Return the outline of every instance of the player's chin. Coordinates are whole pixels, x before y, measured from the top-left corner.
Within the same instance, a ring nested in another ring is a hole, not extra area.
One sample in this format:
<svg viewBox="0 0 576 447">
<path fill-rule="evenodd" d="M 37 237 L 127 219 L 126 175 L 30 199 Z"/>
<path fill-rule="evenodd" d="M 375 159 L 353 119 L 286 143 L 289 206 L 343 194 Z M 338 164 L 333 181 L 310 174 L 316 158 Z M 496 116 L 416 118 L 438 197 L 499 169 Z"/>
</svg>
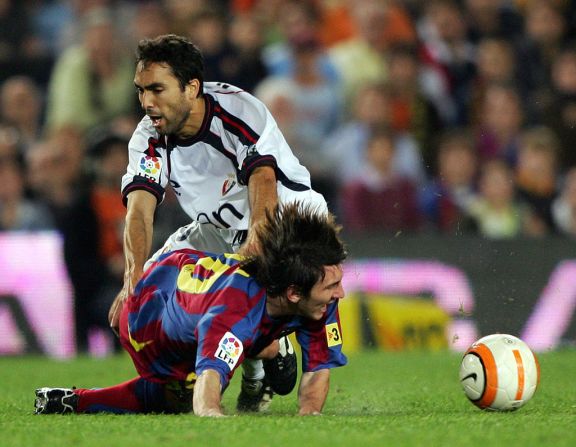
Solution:
<svg viewBox="0 0 576 447">
<path fill-rule="evenodd" d="M 322 308 L 312 313 L 312 315 L 310 315 L 310 318 L 317 321 L 321 319 L 322 319 L 325 314 L 326 310 L 326 306 L 323 306 Z"/>
</svg>

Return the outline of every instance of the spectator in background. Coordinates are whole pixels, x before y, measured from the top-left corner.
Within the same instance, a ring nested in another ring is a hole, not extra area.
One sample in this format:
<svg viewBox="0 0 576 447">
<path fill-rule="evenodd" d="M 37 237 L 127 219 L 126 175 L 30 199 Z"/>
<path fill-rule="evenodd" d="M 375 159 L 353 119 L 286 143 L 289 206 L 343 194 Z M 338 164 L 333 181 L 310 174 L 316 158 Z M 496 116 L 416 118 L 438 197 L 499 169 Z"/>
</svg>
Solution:
<svg viewBox="0 0 576 447">
<path fill-rule="evenodd" d="M 508 1 L 498 0 L 465 0 L 464 4 L 468 30 L 468 36 L 471 42 L 475 44 L 488 37 L 500 39 L 504 39 L 507 41 L 514 41 L 521 37 L 523 29 L 523 18 L 519 13 Z"/>
<path fill-rule="evenodd" d="M 164 5 L 168 11 L 170 27 L 170 32 L 180 35 L 186 35 L 189 30 L 190 21 L 194 16 L 202 11 L 206 7 L 208 2 L 204 0 L 163 0 Z M 223 2 L 219 0 L 215 0 L 210 2 L 211 7 L 216 7 Z"/>
<path fill-rule="evenodd" d="M 73 127 L 66 127 L 54 132 L 48 137 L 35 143 L 26 154 L 30 186 L 34 195 L 43 201 L 50 208 L 55 219 L 56 225 L 60 228 L 66 225 L 72 225 L 72 222 L 68 222 L 65 213 L 66 208 L 73 202 L 76 195 L 83 187 L 82 168 L 85 143 L 83 134 Z"/>
<path fill-rule="evenodd" d="M 17 129 L 21 139 L 21 144 L 24 151 L 41 137 L 42 125 L 43 99 L 41 90 L 34 80 L 26 76 L 14 76 L 6 80 L 0 87 L 0 117 Z"/>
<path fill-rule="evenodd" d="M 428 227 L 445 234 L 460 234 L 468 230 L 466 223 L 469 208 L 476 195 L 475 186 L 476 176 L 478 169 L 478 162 L 472 137 L 467 130 L 452 130 L 444 133 L 441 138 L 438 149 L 437 173 L 427 185 L 422 190 L 420 197 L 421 207 L 427 219 Z"/>
<path fill-rule="evenodd" d="M 470 83 L 474 75 L 475 63 L 474 45 L 467 38 L 467 25 L 461 7 L 453 0 L 430 0 L 423 6 L 424 10 L 417 27 L 421 45 L 421 57 L 423 66 L 424 86 L 426 92 L 434 101 L 445 122 L 451 126 L 467 125 L 467 94 Z"/>
<path fill-rule="evenodd" d="M 257 84 L 263 80 L 267 75 L 267 71 L 262 58 L 262 54 L 264 46 L 264 30 L 260 20 L 254 14 L 248 13 L 233 16 L 229 28 L 229 40 L 235 54 L 236 74 L 234 80 L 234 85 L 241 87 L 250 92 L 253 92 Z"/>
<path fill-rule="evenodd" d="M 560 141 L 559 156 L 559 167 L 561 172 L 576 166 L 576 51 L 576 47 L 570 46 L 563 50 L 554 61 L 551 69 L 552 73 L 551 96 L 549 103 L 541 115 L 541 122 L 556 133 Z"/>
<path fill-rule="evenodd" d="M 536 218 L 542 221 L 548 232 L 553 232 L 555 228 L 552 216 L 551 206 L 557 194 L 557 184 L 559 176 L 558 165 L 558 157 L 559 141 L 553 131 L 545 127 L 537 127 L 523 132 L 518 150 L 517 162 L 515 168 L 515 180 L 519 198 L 524 202 L 531 206 Z"/>
<path fill-rule="evenodd" d="M 200 49 L 204 58 L 204 69 L 207 76 L 212 79 L 217 79 L 231 83 L 236 73 L 236 69 L 233 52 L 228 41 L 228 25 L 222 11 L 212 7 L 204 7 L 191 16 L 187 27 L 186 34 Z"/>
<path fill-rule="evenodd" d="M 35 34 L 31 18 L 27 8 L 27 2 L 11 0 L 0 0 L 0 82 L 14 75 L 27 74 L 42 84 L 46 82 L 52 66 L 52 59 L 43 49 L 40 41 Z"/>
<path fill-rule="evenodd" d="M 325 46 L 330 47 L 340 42 L 353 38 L 356 32 L 351 14 L 350 0 L 336 0 L 328 2 L 324 1 L 320 2 L 321 6 L 321 10 L 319 31 L 320 39 Z"/>
<path fill-rule="evenodd" d="M 481 109 L 488 87 L 493 84 L 505 84 L 514 85 L 518 83 L 516 73 L 517 61 L 514 52 L 514 48 L 510 42 L 502 38 L 486 37 L 479 41 L 477 49 L 477 55 L 476 74 L 470 85 L 470 89 L 467 95 L 469 99 L 467 109 L 468 122 L 472 125 L 477 125 L 481 120 Z M 518 92 L 523 93 L 521 85 Z"/>
<path fill-rule="evenodd" d="M 524 235 L 543 235 L 545 230 L 538 221 L 534 220 L 529 206 L 518 201 L 515 197 L 515 189 L 513 173 L 509 166 L 502 160 L 494 159 L 485 162 L 481 167 L 479 181 L 479 193 L 475 200 L 470 204 L 469 213 L 469 223 L 476 231 L 478 235 L 491 239 L 508 239 Z"/>
<path fill-rule="evenodd" d="M 353 1 L 349 0 L 334 0 L 332 1 L 320 1 L 321 9 L 320 36 L 325 45 L 331 46 L 356 37 L 362 33 L 353 16 L 354 10 L 366 7 L 371 8 L 372 0 Z M 375 30 L 381 33 L 383 41 L 389 46 L 402 45 L 408 45 L 416 43 L 416 34 L 412 22 L 409 9 L 406 1 L 401 2 L 393 0 L 386 2 L 386 25 Z"/>
<path fill-rule="evenodd" d="M 388 83 L 391 95 L 392 106 L 391 127 L 396 133 L 408 133 L 413 136 L 420 149 L 426 171 L 430 176 L 434 171 L 436 157 L 434 150 L 437 145 L 436 136 L 441 132 L 443 124 L 440 119 L 439 113 L 433 104 L 424 94 L 419 82 L 419 63 L 415 49 L 407 46 L 393 46 L 388 53 L 387 61 L 389 70 L 389 76 Z"/>
<path fill-rule="evenodd" d="M 108 332 L 108 310 L 122 284 L 124 270 L 123 243 L 123 233 L 126 211 L 122 203 L 121 193 L 118 183 L 128 163 L 127 147 L 128 138 L 104 129 L 99 129 L 92 134 L 87 144 L 86 159 L 90 176 L 86 178 L 85 186 L 75 202 L 68 210 L 68 217 L 81 223 L 91 231 L 91 242 L 82 244 L 82 253 L 75 253 L 83 260 L 75 260 L 81 265 L 69 266 L 77 293 L 75 310 L 77 341 L 80 350 L 88 349 L 89 331 L 93 328 L 99 328 Z M 83 230 L 74 228 L 64 235 L 76 243 L 85 234 Z M 119 347 L 115 337 L 110 334 L 110 339 Z"/>
<path fill-rule="evenodd" d="M 388 4 L 374 0 L 349 3 L 356 33 L 354 36 L 331 47 L 329 51 L 330 58 L 343 82 L 344 95 L 347 100 L 352 98 L 365 83 L 384 82 L 387 78 L 387 69 L 386 62 L 384 57 L 389 45 L 385 35 L 382 30 L 386 28 L 388 16 Z"/>
<path fill-rule="evenodd" d="M 74 4 L 83 3 L 78 1 L 74 2 L 70 1 L 26 1 L 26 6 L 29 16 L 32 33 L 37 40 L 42 52 L 47 53 L 53 60 L 57 57 L 63 49 L 64 45 L 67 44 L 65 36 L 69 31 L 76 19 L 74 7 L 79 7 Z M 84 5 L 91 2 L 85 1 Z"/>
<path fill-rule="evenodd" d="M 273 76 L 284 76 L 295 77 L 297 68 L 294 44 L 305 41 L 312 41 L 319 42 L 318 30 L 319 22 L 319 11 L 316 6 L 308 2 L 286 1 L 279 6 L 278 17 L 280 28 L 280 40 L 267 45 L 264 49 L 263 54 L 264 63 L 269 74 Z M 316 52 L 315 63 L 317 72 L 325 79 L 331 82 L 339 80 L 338 70 L 324 50 Z"/>
<path fill-rule="evenodd" d="M 82 170 L 82 165 L 84 158 L 84 136 L 72 128 L 63 128 L 47 139 L 34 144 L 27 153 L 30 183 L 33 194 L 48 207 L 53 217 L 56 229 L 63 235 L 64 260 L 74 292 L 77 349 L 81 352 L 87 351 L 88 343 L 82 315 L 87 311 L 86 303 L 90 302 L 95 289 L 99 283 L 99 275 L 103 271 L 96 255 L 98 248 L 98 228 L 89 212 L 90 203 L 87 197 L 87 182 Z"/>
<path fill-rule="evenodd" d="M 170 32 L 172 25 L 168 11 L 162 2 L 147 1 L 141 3 L 137 1 L 133 13 L 130 18 L 129 30 L 129 45 L 136 45 L 138 41 L 147 38 L 152 38 Z"/>
<path fill-rule="evenodd" d="M 511 85 L 498 83 L 487 86 L 479 111 L 480 120 L 475 130 L 475 137 L 476 145 L 481 161 L 496 158 L 504 160 L 511 166 L 515 166 L 520 136 L 524 121 L 524 114 L 520 96 L 515 88 Z"/>
<path fill-rule="evenodd" d="M 343 226 L 347 232 L 359 234 L 366 232 L 382 231 L 387 233 L 414 232 L 420 228 L 422 221 L 422 216 L 419 210 L 416 192 L 416 184 L 411 180 L 403 176 L 394 170 L 393 162 L 395 149 L 395 139 L 393 133 L 386 129 L 376 129 L 368 142 L 364 169 L 362 175 L 345 184 L 341 192 L 341 213 Z"/>
<path fill-rule="evenodd" d="M 576 238 L 576 167 L 573 167 L 566 173 L 559 196 L 553 201 L 552 208 L 552 214 L 555 226 L 561 234 Z"/>
<path fill-rule="evenodd" d="M 2 180 L 2 188 L 0 188 L 0 231 L 33 231 L 49 229 L 53 228 L 52 219 L 50 214 L 47 209 L 40 204 L 27 198 L 25 194 L 25 169 L 21 158 L 18 159 L 6 157 L 0 159 L 0 177 Z"/>
<path fill-rule="evenodd" d="M 352 117 L 346 121 L 327 137 L 323 144 L 324 161 L 341 183 L 349 181 L 362 175 L 365 159 L 367 144 L 373 130 L 380 127 L 389 127 L 392 120 L 391 92 L 387 85 L 379 83 L 364 84 L 353 98 L 352 111 Z M 425 174 L 421 154 L 416 142 L 410 133 L 396 133 L 395 138 L 395 147 L 393 163 L 395 171 L 414 180 L 417 184 L 423 182 Z"/>
<path fill-rule="evenodd" d="M 276 42 L 284 38 L 280 23 L 283 16 L 282 11 L 286 4 L 286 0 L 229 0 L 229 11 L 234 15 L 240 15 L 248 13 L 253 15 L 261 23 L 263 30 L 263 38 L 265 42 L 270 43 Z"/>
<path fill-rule="evenodd" d="M 535 0 L 527 3 L 525 11 L 525 33 L 524 38 L 520 40 L 517 51 L 519 61 L 522 61 L 522 68 L 520 72 L 522 85 L 527 86 L 527 99 L 528 110 L 531 115 L 541 112 L 542 104 L 546 104 L 547 99 L 546 95 L 550 80 L 551 66 L 565 43 L 567 30 L 566 20 L 558 6 L 547 0 Z"/>
<path fill-rule="evenodd" d="M 317 61 L 322 57 L 323 51 L 315 35 L 305 35 L 288 42 L 293 59 L 294 70 L 284 75 L 275 75 L 267 78 L 263 81 L 270 86 L 276 84 L 281 88 L 289 88 L 293 95 L 292 101 L 295 108 L 296 130 L 298 134 L 299 146 L 296 150 L 300 151 L 305 159 L 316 164 L 320 161 L 318 153 L 323 140 L 330 133 L 336 129 L 341 120 L 343 101 L 341 95 L 339 83 L 324 74 Z"/>
<path fill-rule="evenodd" d="M 123 174 L 128 163 L 127 149 L 128 138 L 118 134 L 104 131 L 99 133 L 99 137 L 92 142 L 88 148 L 87 157 L 90 163 L 92 176 L 90 191 L 90 203 L 95 215 L 98 227 L 100 257 L 104 261 L 111 276 L 115 282 L 111 289 L 112 298 L 104 310 L 106 314 L 105 322 L 107 323 L 107 311 L 117 291 L 121 286 L 124 269 L 122 238 L 126 210 L 122 203 L 122 199 L 118 183 Z"/>
<path fill-rule="evenodd" d="M 98 9 L 84 19 L 84 44 L 68 48 L 58 59 L 49 85 L 46 124 L 49 132 L 64 126 L 73 126 L 82 131 L 86 131 L 125 113 L 130 113 L 134 110 L 133 85 L 133 60 L 126 52 L 115 30 L 110 11 Z"/>
<path fill-rule="evenodd" d="M 319 97 L 321 103 L 309 103 L 306 96 L 309 89 L 307 86 L 300 86 L 295 80 L 284 77 L 275 76 L 266 79 L 260 83 L 256 89 L 255 94 L 269 109 L 288 143 L 301 164 L 309 170 L 313 189 L 322 194 L 328 203 L 331 210 L 335 210 L 335 205 L 337 201 L 337 183 L 333 172 L 325 161 L 321 146 L 321 140 L 325 135 L 321 134 L 322 127 L 326 128 L 326 124 L 317 121 L 325 118 L 321 107 L 336 102 L 338 98 L 330 97 L 330 93 L 337 94 L 328 88 L 321 89 L 320 92 L 314 92 L 311 97 Z M 302 128 L 319 127 L 311 133 L 303 132 Z"/>
<path fill-rule="evenodd" d="M 59 130 L 48 139 L 34 145 L 28 153 L 31 183 L 34 194 L 48 206 L 54 218 L 56 227 L 62 233 L 64 244 L 64 259 L 74 291 L 77 350 L 84 353 L 89 347 L 89 330 L 94 327 L 108 329 L 107 311 L 117 292 L 123 274 L 122 233 L 125 210 L 122 204 L 118 183 L 121 176 L 117 171 L 123 171 L 127 165 L 126 138 L 99 132 L 99 138 L 88 143 L 82 134 L 72 128 Z M 92 167 L 90 176 L 87 166 Z M 116 338 L 110 334 L 111 340 Z"/>
<path fill-rule="evenodd" d="M 125 3 L 112 0 L 67 0 L 63 1 L 57 0 L 60 6 L 34 8 L 34 21 L 37 29 L 44 38 L 44 42 L 52 37 L 56 40 L 48 43 L 50 50 L 57 56 L 71 47 L 82 44 L 86 27 L 85 22 L 91 17 L 107 12 L 113 13 L 115 19 L 121 21 L 122 9 Z"/>
<path fill-rule="evenodd" d="M 266 76 L 266 69 L 259 55 L 260 45 L 256 42 L 245 41 L 246 33 L 257 33 L 258 29 L 250 31 L 250 26 L 256 25 L 250 23 L 248 18 L 245 18 L 243 23 L 236 19 L 234 30 L 234 45 L 230 39 L 231 35 L 228 21 L 221 11 L 213 7 L 205 7 L 190 18 L 187 35 L 193 40 L 202 52 L 204 59 L 206 76 L 211 79 L 218 79 L 249 91 L 253 90 L 254 86 Z M 250 48 L 241 45 L 256 45 Z"/>
<path fill-rule="evenodd" d="M 3 121 L 0 121 L 0 160 L 8 159 L 15 160 L 23 157 L 23 151 L 21 145 L 21 138 L 17 129 L 13 126 Z"/>
</svg>

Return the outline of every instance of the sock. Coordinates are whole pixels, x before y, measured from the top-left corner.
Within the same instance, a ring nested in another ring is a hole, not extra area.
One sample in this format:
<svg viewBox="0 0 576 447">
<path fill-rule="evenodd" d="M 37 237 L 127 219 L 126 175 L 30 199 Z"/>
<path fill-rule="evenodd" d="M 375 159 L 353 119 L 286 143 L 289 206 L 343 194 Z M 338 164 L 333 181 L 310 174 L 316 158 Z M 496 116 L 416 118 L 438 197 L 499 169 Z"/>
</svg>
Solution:
<svg viewBox="0 0 576 447">
<path fill-rule="evenodd" d="M 243 370 L 243 377 L 247 379 L 254 380 L 260 380 L 264 378 L 265 374 L 263 367 L 263 364 L 262 360 L 254 359 L 250 359 L 246 358 L 242 364 Z"/>
<path fill-rule="evenodd" d="M 75 392 L 79 397 L 77 409 L 77 413 L 94 413 L 98 412 L 121 413 L 145 413 L 162 411 L 162 407 L 164 402 L 164 389 L 162 384 L 155 383 L 141 378 L 136 378 L 118 385 L 97 389 L 76 389 Z"/>
</svg>

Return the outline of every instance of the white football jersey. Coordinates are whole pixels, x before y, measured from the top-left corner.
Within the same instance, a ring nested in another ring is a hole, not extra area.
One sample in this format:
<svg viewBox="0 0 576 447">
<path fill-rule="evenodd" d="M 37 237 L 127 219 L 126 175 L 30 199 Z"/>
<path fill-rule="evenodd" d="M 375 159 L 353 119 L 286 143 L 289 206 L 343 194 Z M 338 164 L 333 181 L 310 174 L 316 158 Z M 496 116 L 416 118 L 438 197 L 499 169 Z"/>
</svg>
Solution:
<svg viewBox="0 0 576 447">
<path fill-rule="evenodd" d="M 134 190 L 147 190 L 161 202 L 168 183 L 173 188 L 181 206 L 192 220 L 235 230 L 247 230 L 249 225 L 248 178 L 255 168 L 262 166 L 272 166 L 276 172 L 279 201 L 283 203 L 297 200 L 315 205 L 321 210 L 327 211 L 327 205 L 323 197 L 311 189 L 309 172 L 296 158 L 285 140 L 274 119 L 264 104 L 252 95 L 234 86 L 217 82 L 205 82 L 204 87 L 204 97 L 206 101 L 206 113 L 200 129 L 194 137 L 184 140 L 169 136 L 160 135 L 154 128 L 148 115 L 140 121 L 129 143 L 129 163 L 127 172 L 122 179 L 122 193 L 125 202 L 127 194 Z"/>
</svg>

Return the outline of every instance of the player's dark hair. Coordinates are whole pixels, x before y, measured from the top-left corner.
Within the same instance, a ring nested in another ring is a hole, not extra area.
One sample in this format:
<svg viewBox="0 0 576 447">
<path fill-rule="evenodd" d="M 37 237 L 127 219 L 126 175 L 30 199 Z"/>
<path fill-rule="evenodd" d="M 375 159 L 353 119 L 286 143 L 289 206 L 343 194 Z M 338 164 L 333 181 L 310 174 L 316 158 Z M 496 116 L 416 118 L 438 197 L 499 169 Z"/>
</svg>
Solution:
<svg viewBox="0 0 576 447">
<path fill-rule="evenodd" d="M 203 57 L 199 49 L 191 41 L 184 37 L 173 34 L 168 34 L 149 39 L 144 39 L 139 42 L 136 52 L 136 63 L 141 63 L 145 66 L 152 63 L 165 63 L 170 67 L 174 75 L 179 81 L 182 91 L 192 79 L 198 79 L 200 86 L 200 96 L 203 90 L 204 74 L 204 62 Z"/>
<path fill-rule="evenodd" d="M 250 258 L 245 268 L 267 292 L 271 296 L 279 296 L 285 293 L 289 286 L 293 286 L 300 295 L 308 296 L 312 288 L 317 281 L 324 278 L 324 266 L 338 265 L 343 262 L 347 255 L 344 245 L 339 236 L 340 226 L 336 224 L 333 215 L 310 206 L 296 202 L 276 207 L 273 211 L 268 211 L 265 220 L 255 228 L 259 243 L 258 254 Z"/>
</svg>

